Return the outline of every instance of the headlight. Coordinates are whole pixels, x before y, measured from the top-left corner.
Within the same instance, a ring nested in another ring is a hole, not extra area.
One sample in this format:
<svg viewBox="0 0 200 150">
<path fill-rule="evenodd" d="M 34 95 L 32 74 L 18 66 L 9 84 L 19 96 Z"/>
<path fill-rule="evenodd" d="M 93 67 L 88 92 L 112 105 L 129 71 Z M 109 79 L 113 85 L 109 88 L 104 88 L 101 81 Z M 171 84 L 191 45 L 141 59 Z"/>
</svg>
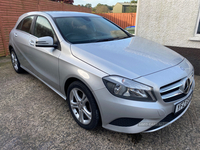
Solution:
<svg viewBox="0 0 200 150">
<path fill-rule="evenodd" d="M 109 92 L 115 96 L 122 98 L 139 101 L 146 101 L 155 102 L 156 100 L 154 95 L 152 91 L 153 90 L 152 87 L 148 86 L 138 82 L 121 77 L 117 76 L 106 76 L 108 77 L 104 77 L 103 80 L 104 83 Z"/>
</svg>

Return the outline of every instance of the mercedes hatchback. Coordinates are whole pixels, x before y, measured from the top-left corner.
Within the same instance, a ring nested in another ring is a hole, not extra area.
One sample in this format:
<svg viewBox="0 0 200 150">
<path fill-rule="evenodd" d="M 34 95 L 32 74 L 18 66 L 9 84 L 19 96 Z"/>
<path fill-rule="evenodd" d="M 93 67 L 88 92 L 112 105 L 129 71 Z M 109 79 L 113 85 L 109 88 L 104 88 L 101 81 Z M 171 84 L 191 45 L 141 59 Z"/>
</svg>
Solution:
<svg viewBox="0 0 200 150">
<path fill-rule="evenodd" d="M 67 100 L 72 115 L 76 122 L 82 127 L 89 130 L 95 128 L 100 123 L 104 128 L 119 132 L 128 133 L 151 132 L 156 131 L 172 123 L 182 116 L 187 110 L 190 105 L 195 84 L 193 67 L 188 60 L 175 52 L 161 45 L 143 38 L 134 36 L 110 21 L 100 16 L 88 13 L 70 12 L 30 12 L 20 16 L 15 26 L 10 33 L 9 44 L 9 49 L 14 70 L 18 73 L 26 71 L 35 76 L 63 98 Z"/>
</svg>

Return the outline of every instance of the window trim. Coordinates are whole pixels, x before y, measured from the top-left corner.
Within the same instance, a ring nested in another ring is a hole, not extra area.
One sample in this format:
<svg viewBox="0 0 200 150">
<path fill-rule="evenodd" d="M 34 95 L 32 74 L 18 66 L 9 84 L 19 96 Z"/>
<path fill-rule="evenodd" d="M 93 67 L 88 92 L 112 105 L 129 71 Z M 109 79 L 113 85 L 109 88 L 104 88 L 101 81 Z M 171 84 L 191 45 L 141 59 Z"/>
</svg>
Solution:
<svg viewBox="0 0 200 150">
<path fill-rule="evenodd" d="M 200 34 L 197 34 L 197 30 L 200 25 L 200 7 L 199 7 L 197 19 L 196 24 L 194 36 L 196 37 L 200 37 Z"/>
<path fill-rule="evenodd" d="M 198 42 L 200 41 L 200 34 L 197 34 L 198 27 L 200 26 L 200 6 L 199 4 L 199 9 L 198 10 L 196 24 L 194 25 L 196 25 L 194 29 L 194 32 L 193 37 L 188 38 L 189 41 Z"/>
<path fill-rule="evenodd" d="M 34 17 L 31 27 L 31 35 L 35 36 L 34 35 L 34 29 L 37 17 L 37 15 L 34 15 Z"/>
</svg>

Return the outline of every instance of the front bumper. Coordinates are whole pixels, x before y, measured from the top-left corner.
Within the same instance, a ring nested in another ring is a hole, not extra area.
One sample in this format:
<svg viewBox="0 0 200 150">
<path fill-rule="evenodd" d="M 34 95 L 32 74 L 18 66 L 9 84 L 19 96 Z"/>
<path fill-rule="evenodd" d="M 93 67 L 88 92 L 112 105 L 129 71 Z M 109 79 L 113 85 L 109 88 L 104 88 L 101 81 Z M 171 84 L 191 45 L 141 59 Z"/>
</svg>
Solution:
<svg viewBox="0 0 200 150">
<path fill-rule="evenodd" d="M 194 81 L 191 89 L 187 96 L 171 103 L 165 103 L 161 100 L 157 100 L 156 102 L 141 102 L 129 100 L 127 100 L 120 98 L 116 97 L 109 93 L 107 89 L 105 88 L 95 91 L 94 94 L 100 109 L 102 121 L 102 126 L 107 129 L 110 130 L 118 132 L 127 133 L 153 132 L 163 128 L 172 123 L 178 119 L 186 112 L 189 107 L 190 103 L 179 113 L 176 115 L 173 114 L 175 107 L 176 104 L 184 100 L 189 97 L 191 100 L 192 96 L 192 93 L 195 85 Z M 117 125 L 113 125 L 113 121 L 116 122 L 116 120 L 120 120 L 121 118 L 121 121 L 128 121 L 127 125 L 122 123 L 120 123 Z M 132 118 L 133 122 L 132 120 L 133 124 L 135 119 L 136 120 L 134 125 L 130 125 L 131 123 L 127 120 L 131 120 Z"/>
</svg>

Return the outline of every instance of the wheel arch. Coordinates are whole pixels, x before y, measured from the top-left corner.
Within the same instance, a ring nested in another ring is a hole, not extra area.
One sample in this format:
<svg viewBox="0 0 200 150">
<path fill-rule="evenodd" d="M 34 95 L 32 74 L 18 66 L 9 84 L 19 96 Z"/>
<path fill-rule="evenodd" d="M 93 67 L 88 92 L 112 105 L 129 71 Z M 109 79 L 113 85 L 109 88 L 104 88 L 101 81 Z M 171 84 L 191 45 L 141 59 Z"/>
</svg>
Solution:
<svg viewBox="0 0 200 150">
<path fill-rule="evenodd" d="M 68 94 L 67 96 L 67 91 L 68 89 L 70 84 L 76 81 L 79 81 L 85 85 L 90 91 L 97 105 L 99 111 L 100 117 L 100 123 L 102 126 L 102 117 L 101 113 L 100 109 L 101 111 L 98 101 L 97 102 L 96 98 L 93 93 L 92 90 L 92 88 L 86 83 L 82 80 L 76 77 L 70 77 L 65 81 L 64 88 L 66 97 L 66 101 L 67 99 Z"/>
<path fill-rule="evenodd" d="M 9 50 L 10 54 L 11 52 L 11 51 L 13 48 L 12 44 L 11 46 L 10 44 L 8 48 L 9 48 Z"/>
</svg>

